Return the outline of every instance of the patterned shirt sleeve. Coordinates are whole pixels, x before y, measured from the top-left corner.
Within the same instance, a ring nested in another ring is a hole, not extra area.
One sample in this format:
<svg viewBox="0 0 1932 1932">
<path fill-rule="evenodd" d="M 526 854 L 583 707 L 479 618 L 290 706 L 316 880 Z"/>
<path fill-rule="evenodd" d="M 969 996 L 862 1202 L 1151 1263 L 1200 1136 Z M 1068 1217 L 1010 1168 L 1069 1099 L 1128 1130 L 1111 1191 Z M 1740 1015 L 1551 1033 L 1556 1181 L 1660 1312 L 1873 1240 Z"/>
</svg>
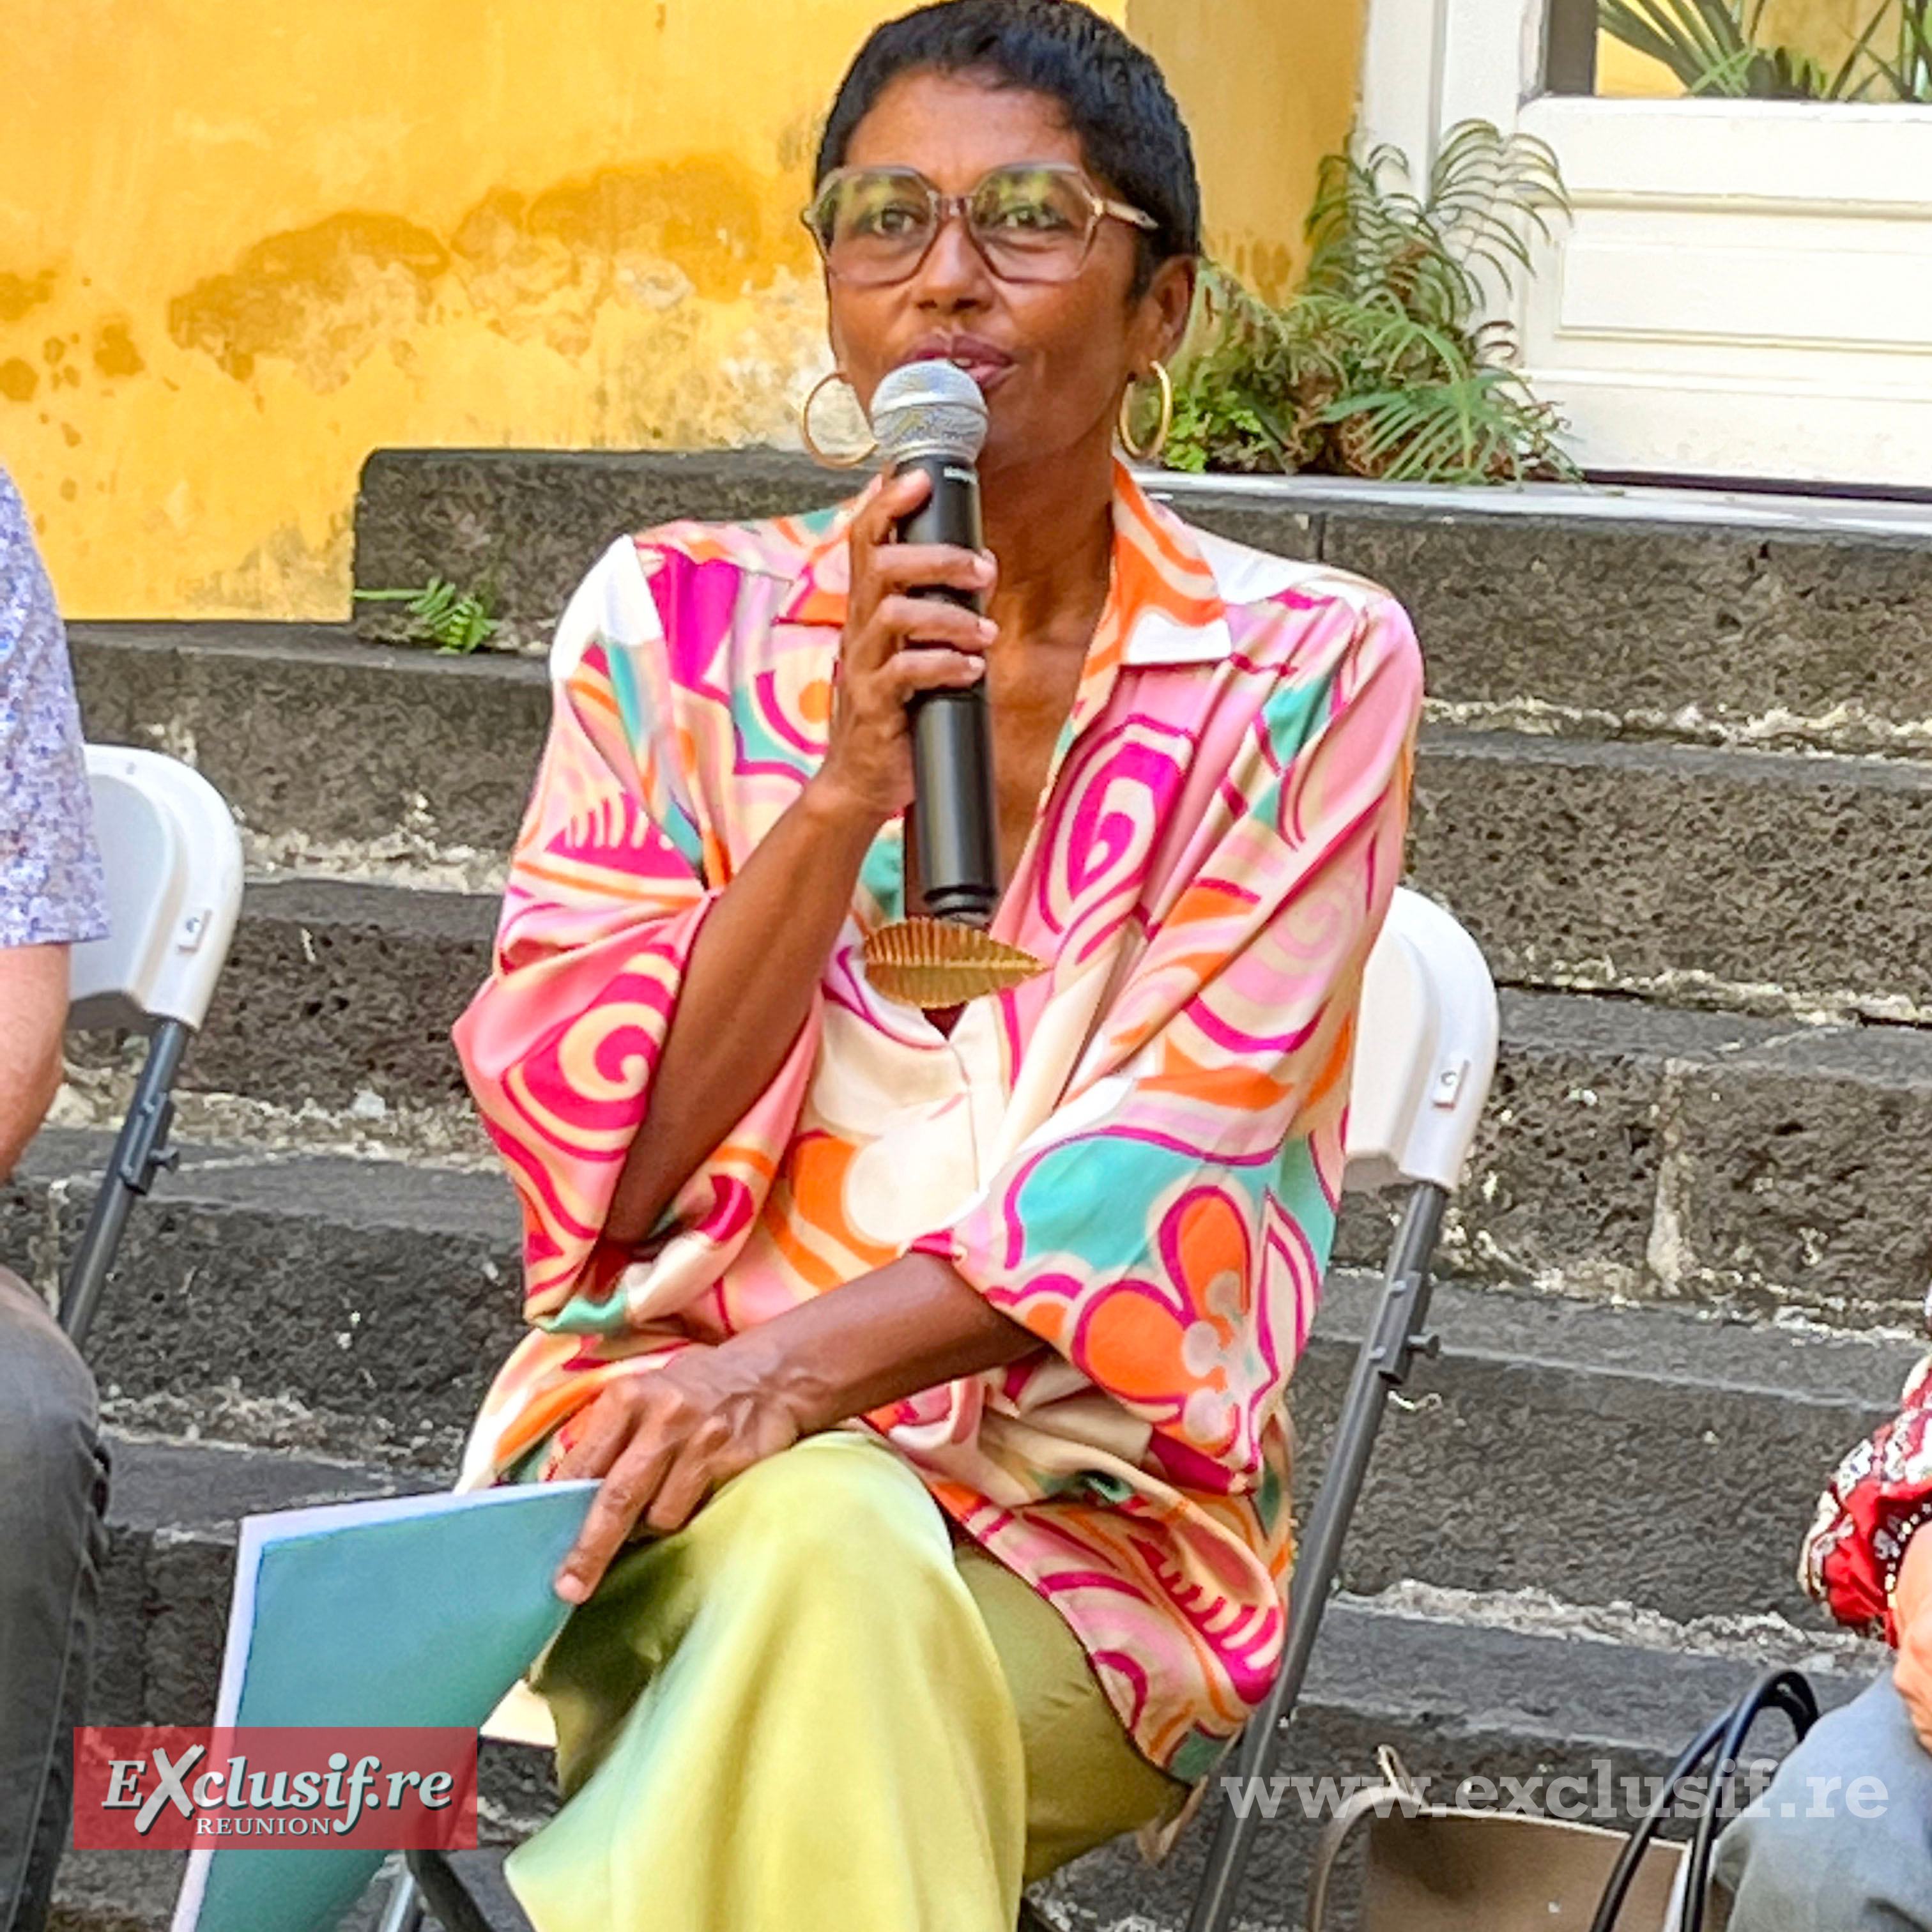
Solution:
<svg viewBox="0 0 1932 1932">
<path fill-rule="evenodd" d="M 80 725 L 63 632 L 47 576 L 34 542 L 23 505 L 10 478 L 0 470 L 0 948 L 78 941 L 101 937 L 107 929 L 104 886 L 84 762 Z"/>
<path fill-rule="evenodd" d="M 1895 1644 L 1898 1636 L 1892 1615 L 1892 1594 L 1907 1541 L 1932 1515 L 1932 1354 L 1921 1362 L 1906 1382 L 1899 1414 L 1853 1450 L 1840 1466 L 1823 1495 L 1801 1557 L 1800 1577 L 1810 1594 L 1825 1604 L 1838 1621 Z"/>
<path fill-rule="evenodd" d="M 1007 1317 L 1030 1329 L 1153 1430 L 1153 1450 L 1174 1478 L 1202 1489 L 1246 1488 L 1258 1479 L 1263 1436 L 1311 1321 L 1330 1240 L 1357 998 L 1367 955 L 1398 878 L 1422 674 L 1413 634 L 1401 608 L 1378 594 L 1357 613 L 1319 674 L 1283 678 L 1264 704 L 1226 781 L 1219 835 L 1174 904 L 1160 910 L 1146 953 L 1106 1019 L 1073 1094 L 952 1224 L 915 1244 L 943 1257 Z"/>
<path fill-rule="evenodd" d="M 602 1232 L 629 1150 L 643 1120 L 684 974 L 701 924 L 727 882 L 701 799 L 680 762 L 676 695 L 655 584 L 677 560 L 626 538 L 614 545 L 571 600 L 552 652 L 554 722 L 512 864 L 490 979 L 456 1024 L 454 1041 L 485 1126 L 506 1157 L 525 1212 L 526 1318 L 552 1331 L 602 1334 L 639 1316 L 616 1292 L 635 1250 Z M 681 1186 L 649 1240 L 667 1280 L 703 1279 L 743 1243 L 772 1182 L 768 1148 L 784 1146 L 802 1102 L 818 1042 L 814 1015 L 752 1112 Z"/>
</svg>

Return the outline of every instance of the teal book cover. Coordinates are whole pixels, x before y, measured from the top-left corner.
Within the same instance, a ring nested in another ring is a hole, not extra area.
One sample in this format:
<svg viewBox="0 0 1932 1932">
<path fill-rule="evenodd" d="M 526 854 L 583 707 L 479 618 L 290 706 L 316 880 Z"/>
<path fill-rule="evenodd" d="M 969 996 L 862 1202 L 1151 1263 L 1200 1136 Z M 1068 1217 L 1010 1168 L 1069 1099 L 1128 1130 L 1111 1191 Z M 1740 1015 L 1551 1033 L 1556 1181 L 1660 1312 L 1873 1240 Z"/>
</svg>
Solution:
<svg viewBox="0 0 1932 1932">
<path fill-rule="evenodd" d="M 437 1493 L 256 1516 L 243 1520 L 215 1722 L 217 1726 L 478 1726 L 548 1644 L 568 1613 L 550 1580 L 577 1536 L 598 1485 L 583 1481 Z M 191 1852 L 171 1932 L 329 1932 L 355 1904 L 383 1862 L 380 1850 L 295 1848 L 197 1850 Z"/>
</svg>

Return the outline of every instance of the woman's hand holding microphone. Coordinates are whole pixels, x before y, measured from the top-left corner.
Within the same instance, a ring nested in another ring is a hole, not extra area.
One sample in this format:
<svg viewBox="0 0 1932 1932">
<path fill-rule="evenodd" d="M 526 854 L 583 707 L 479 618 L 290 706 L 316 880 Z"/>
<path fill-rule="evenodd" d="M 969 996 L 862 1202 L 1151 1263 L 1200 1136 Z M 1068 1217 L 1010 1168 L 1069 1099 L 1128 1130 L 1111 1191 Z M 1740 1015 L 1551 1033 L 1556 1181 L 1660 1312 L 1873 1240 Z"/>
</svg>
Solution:
<svg viewBox="0 0 1932 1932">
<path fill-rule="evenodd" d="M 985 599 L 996 582 L 997 567 L 991 555 L 947 546 L 904 544 L 892 541 L 895 527 L 924 502 L 932 484 L 924 472 L 914 470 L 886 482 L 854 518 L 850 532 L 850 584 L 847 618 L 840 642 L 827 752 L 806 791 L 823 808 L 873 831 L 911 805 L 914 781 L 906 705 L 919 692 L 968 687 L 985 675 L 985 655 L 998 633 L 992 621 L 958 604 L 918 592 L 944 587 Z"/>
</svg>

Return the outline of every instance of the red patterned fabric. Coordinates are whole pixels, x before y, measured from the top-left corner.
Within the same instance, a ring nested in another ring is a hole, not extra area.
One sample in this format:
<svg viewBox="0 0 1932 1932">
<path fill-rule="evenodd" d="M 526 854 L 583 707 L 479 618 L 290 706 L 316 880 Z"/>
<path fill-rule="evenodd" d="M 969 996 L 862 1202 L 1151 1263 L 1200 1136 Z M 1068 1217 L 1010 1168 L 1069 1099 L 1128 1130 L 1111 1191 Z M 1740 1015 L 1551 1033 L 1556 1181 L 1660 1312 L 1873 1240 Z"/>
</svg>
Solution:
<svg viewBox="0 0 1932 1932">
<path fill-rule="evenodd" d="M 1843 1462 L 1820 1500 L 1818 1514 L 1804 1546 L 1799 1574 L 1806 1587 L 1840 1622 L 1896 1643 L 1890 1598 L 1906 1542 L 1932 1510 L 1932 1354 L 1916 1367 L 1906 1385 L 1900 1414 L 1855 1449 Z"/>
</svg>

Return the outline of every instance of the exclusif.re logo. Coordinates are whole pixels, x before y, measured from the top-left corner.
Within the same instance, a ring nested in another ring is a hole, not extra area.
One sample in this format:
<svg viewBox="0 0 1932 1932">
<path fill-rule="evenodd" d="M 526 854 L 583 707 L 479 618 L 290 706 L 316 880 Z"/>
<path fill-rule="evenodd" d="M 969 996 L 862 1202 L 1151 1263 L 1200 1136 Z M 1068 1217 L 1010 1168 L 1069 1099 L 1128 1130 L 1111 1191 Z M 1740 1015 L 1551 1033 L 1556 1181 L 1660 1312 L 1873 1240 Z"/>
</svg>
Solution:
<svg viewBox="0 0 1932 1932">
<path fill-rule="evenodd" d="M 458 1728 L 83 1727 L 75 1731 L 74 1844 L 79 1850 L 177 1848 L 253 1843 L 370 1850 L 456 1850 L 476 1846 L 476 1732 Z"/>
</svg>

